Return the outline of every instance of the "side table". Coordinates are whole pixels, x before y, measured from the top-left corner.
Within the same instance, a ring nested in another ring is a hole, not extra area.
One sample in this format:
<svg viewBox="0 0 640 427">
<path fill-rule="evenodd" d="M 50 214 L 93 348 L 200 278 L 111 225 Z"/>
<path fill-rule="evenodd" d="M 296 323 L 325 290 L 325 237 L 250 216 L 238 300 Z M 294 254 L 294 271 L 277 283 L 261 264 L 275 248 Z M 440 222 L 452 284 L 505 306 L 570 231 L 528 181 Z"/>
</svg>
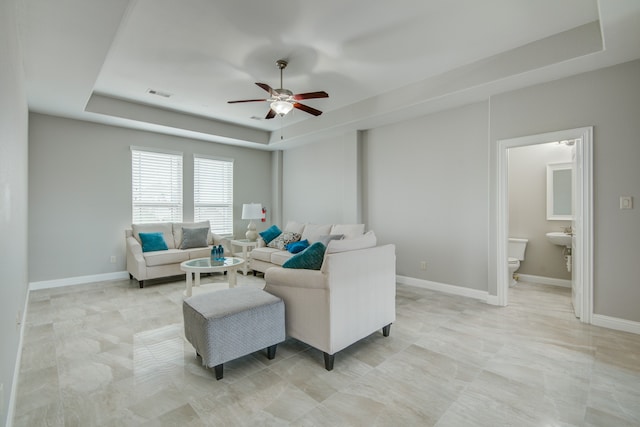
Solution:
<svg viewBox="0 0 640 427">
<path fill-rule="evenodd" d="M 248 267 L 249 263 L 248 256 L 248 252 L 256 247 L 257 247 L 257 241 L 250 241 L 247 239 L 236 239 L 234 240 L 230 240 L 231 247 L 231 251 L 234 256 L 240 257 L 245 260 L 242 271 L 245 276 L 248 274 Z M 241 252 L 235 253 L 234 245 L 241 248 Z"/>
</svg>

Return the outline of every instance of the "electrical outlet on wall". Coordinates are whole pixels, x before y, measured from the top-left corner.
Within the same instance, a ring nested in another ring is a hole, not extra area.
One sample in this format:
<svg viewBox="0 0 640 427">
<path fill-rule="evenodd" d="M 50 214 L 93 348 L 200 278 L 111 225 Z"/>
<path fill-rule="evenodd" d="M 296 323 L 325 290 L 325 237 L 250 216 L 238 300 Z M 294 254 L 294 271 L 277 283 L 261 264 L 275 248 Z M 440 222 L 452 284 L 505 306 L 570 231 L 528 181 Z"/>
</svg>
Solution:
<svg viewBox="0 0 640 427">
<path fill-rule="evenodd" d="M 113 254 L 110 258 L 110 263 L 116 263 L 116 256 L 114 255 Z"/>
<path fill-rule="evenodd" d="M 420 264 L 420 270 L 426 270 L 427 268 L 427 262 L 425 261 L 421 261 Z"/>
</svg>

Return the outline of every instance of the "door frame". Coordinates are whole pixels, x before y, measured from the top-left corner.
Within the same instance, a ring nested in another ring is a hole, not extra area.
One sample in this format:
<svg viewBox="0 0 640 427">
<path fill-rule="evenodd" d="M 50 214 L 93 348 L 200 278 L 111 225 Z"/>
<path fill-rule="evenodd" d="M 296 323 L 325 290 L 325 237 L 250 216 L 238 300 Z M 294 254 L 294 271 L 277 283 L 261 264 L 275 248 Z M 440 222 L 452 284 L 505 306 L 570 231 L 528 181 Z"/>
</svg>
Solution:
<svg viewBox="0 0 640 427">
<path fill-rule="evenodd" d="M 497 214 L 496 258 L 497 292 L 497 305 L 502 306 L 508 305 L 508 255 L 509 219 L 508 182 L 508 150 L 512 148 L 558 141 L 580 139 L 576 144 L 576 185 L 574 223 L 575 244 L 572 255 L 578 268 L 573 270 L 577 283 L 581 290 L 580 320 L 584 323 L 591 323 L 593 311 L 593 163 L 593 127 L 578 128 L 514 138 L 499 140 L 497 153 L 498 157 L 497 202 L 496 210 Z"/>
</svg>

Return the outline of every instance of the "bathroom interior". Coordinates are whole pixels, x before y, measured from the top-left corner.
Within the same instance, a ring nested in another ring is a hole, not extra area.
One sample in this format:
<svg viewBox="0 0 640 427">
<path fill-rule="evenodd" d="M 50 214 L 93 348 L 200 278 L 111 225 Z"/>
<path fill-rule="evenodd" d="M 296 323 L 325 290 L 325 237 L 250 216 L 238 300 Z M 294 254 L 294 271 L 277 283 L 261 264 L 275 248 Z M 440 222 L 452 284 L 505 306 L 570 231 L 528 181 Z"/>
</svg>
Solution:
<svg viewBox="0 0 640 427">
<path fill-rule="evenodd" d="M 572 163 L 575 141 L 555 141 L 546 143 L 510 148 L 508 155 L 509 242 L 508 246 L 509 264 L 510 294 L 514 287 L 536 284 L 566 288 L 566 292 L 560 291 L 558 295 L 571 295 L 572 265 L 571 253 L 572 239 Z"/>
</svg>

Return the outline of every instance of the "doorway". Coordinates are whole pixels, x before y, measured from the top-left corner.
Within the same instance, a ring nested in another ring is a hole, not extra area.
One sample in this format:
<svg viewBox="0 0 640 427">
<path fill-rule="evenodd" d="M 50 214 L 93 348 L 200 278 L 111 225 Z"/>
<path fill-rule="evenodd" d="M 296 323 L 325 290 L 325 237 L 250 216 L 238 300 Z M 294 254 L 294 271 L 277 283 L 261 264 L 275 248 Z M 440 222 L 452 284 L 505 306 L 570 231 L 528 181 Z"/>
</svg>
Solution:
<svg viewBox="0 0 640 427">
<path fill-rule="evenodd" d="M 504 306 L 508 305 L 508 292 L 509 286 L 507 249 L 509 233 L 508 172 L 508 150 L 513 148 L 546 143 L 553 141 L 576 140 L 575 155 L 573 160 L 575 183 L 575 210 L 572 224 L 573 232 L 573 253 L 572 298 L 576 315 L 583 323 L 591 323 L 591 315 L 593 311 L 592 278 L 592 244 L 593 238 L 592 215 L 592 127 L 581 128 L 502 140 L 498 141 L 497 220 L 496 262 L 497 274 L 497 305 Z"/>
</svg>

